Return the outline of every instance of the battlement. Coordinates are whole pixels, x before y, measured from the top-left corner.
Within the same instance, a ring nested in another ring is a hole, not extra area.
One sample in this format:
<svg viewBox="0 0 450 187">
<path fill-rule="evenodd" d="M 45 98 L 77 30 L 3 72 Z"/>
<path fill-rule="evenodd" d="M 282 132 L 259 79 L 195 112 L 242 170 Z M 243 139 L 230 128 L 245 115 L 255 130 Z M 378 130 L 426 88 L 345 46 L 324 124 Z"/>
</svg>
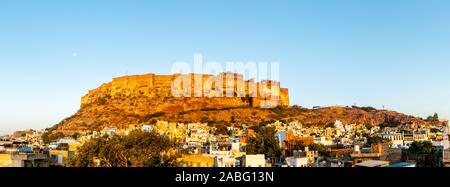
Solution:
<svg viewBox="0 0 450 187">
<path fill-rule="evenodd" d="M 281 88 L 280 82 L 269 80 L 264 80 L 260 82 L 253 80 L 244 80 L 243 75 L 241 74 L 225 72 L 217 75 L 217 76 L 205 74 L 184 74 L 162 75 L 150 74 L 126 76 L 113 78 L 111 82 L 107 83 L 96 89 L 90 90 L 88 94 L 84 96 L 81 100 L 82 105 L 91 103 L 106 95 L 113 97 L 118 95 L 125 96 L 140 94 L 150 97 L 156 92 L 163 93 L 174 96 L 174 90 L 181 93 L 191 93 L 187 95 L 183 94 L 183 97 L 234 97 L 247 98 L 249 105 L 256 107 L 264 107 L 265 103 L 269 106 L 289 106 L 289 97 L 287 88 Z"/>
</svg>

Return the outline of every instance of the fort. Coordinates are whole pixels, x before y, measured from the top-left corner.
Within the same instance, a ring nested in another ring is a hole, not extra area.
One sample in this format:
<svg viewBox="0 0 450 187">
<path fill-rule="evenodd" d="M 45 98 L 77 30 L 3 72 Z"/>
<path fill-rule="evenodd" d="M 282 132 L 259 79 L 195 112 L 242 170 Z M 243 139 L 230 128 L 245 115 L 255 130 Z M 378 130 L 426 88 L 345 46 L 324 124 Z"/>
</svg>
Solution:
<svg viewBox="0 0 450 187">
<path fill-rule="evenodd" d="M 268 108 L 278 106 L 289 106 L 289 94 L 287 88 L 281 88 L 280 82 L 269 80 L 265 80 L 258 82 L 252 79 L 248 80 L 244 80 L 243 75 L 235 73 L 224 72 L 217 75 L 199 74 L 184 74 L 162 75 L 150 74 L 125 76 L 111 79 L 112 81 L 92 90 L 81 99 L 81 106 L 86 105 L 96 101 L 100 98 L 105 96 L 114 97 L 124 96 L 143 95 L 147 97 L 208 97 L 212 98 L 229 97 L 241 98 L 247 102 L 250 107 L 259 107 Z"/>
</svg>

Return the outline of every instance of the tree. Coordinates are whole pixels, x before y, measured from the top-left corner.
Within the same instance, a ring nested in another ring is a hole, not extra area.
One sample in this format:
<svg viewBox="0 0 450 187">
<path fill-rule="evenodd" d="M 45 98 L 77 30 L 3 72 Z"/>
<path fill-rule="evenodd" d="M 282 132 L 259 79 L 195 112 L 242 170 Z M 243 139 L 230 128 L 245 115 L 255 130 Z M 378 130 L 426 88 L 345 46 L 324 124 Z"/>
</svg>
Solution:
<svg viewBox="0 0 450 187">
<path fill-rule="evenodd" d="M 431 122 L 435 122 L 439 121 L 439 115 L 436 113 L 435 112 L 433 116 L 429 116 L 427 117 L 427 121 Z"/>
<path fill-rule="evenodd" d="M 78 152 L 69 162 L 69 166 L 82 167 L 93 167 L 97 166 L 106 167 L 163 167 L 176 166 L 179 155 L 175 148 L 175 143 L 171 141 L 166 137 L 153 132 L 147 132 L 139 130 L 131 131 L 128 136 L 123 136 L 115 135 L 110 137 L 106 136 L 92 139 L 84 144 L 79 148 Z"/>
<path fill-rule="evenodd" d="M 411 144 L 407 150 L 405 150 L 405 154 L 407 155 L 416 154 L 432 154 L 436 153 L 436 149 L 430 141 L 425 141 L 421 142 L 415 141 L 411 143 Z"/>
<path fill-rule="evenodd" d="M 313 143 L 309 146 L 311 149 L 312 150 L 318 151 L 318 153 L 324 156 L 330 156 L 329 151 L 328 153 L 328 148 L 324 145 L 320 143 Z"/>
<path fill-rule="evenodd" d="M 374 144 L 382 143 L 386 143 L 390 142 L 390 140 L 382 137 L 380 136 L 371 136 L 367 138 L 367 141 L 365 146 L 370 146 Z"/>
<path fill-rule="evenodd" d="M 258 126 L 254 129 L 256 133 L 256 136 L 249 139 L 247 143 L 246 150 L 247 154 L 265 154 L 266 157 L 279 157 L 281 154 L 281 150 L 278 142 L 275 136 L 276 130 L 272 127 L 262 127 Z"/>
<path fill-rule="evenodd" d="M 227 126 L 224 124 L 218 124 L 220 125 L 216 125 L 216 129 L 217 128 L 215 132 L 216 135 L 228 135 L 229 133 Z"/>
<path fill-rule="evenodd" d="M 48 131 L 44 133 L 43 134 L 41 137 L 44 143 L 44 144 L 48 144 L 61 138 L 63 138 L 66 136 L 61 132 L 53 133 L 53 131 Z"/>
<path fill-rule="evenodd" d="M 74 132 L 76 133 L 73 133 L 71 137 L 75 139 L 75 140 L 79 138 L 80 137 L 80 133 L 78 132 Z"/>
</svg>

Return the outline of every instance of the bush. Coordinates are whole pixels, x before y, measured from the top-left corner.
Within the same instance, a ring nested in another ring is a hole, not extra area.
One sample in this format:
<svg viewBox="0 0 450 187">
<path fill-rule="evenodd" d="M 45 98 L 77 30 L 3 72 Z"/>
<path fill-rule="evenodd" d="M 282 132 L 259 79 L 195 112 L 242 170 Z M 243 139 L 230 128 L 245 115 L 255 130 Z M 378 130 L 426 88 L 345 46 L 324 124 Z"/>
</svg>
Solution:
<svg viewBox="0 0 450 187">
<path fill-rule="evenodd" d="M 378 110 L 375 108 L 370 106 L 360 107 L 353 105 L 352 108 L 363 110 L 367 112 L 370 112 Z"/>
</svg>

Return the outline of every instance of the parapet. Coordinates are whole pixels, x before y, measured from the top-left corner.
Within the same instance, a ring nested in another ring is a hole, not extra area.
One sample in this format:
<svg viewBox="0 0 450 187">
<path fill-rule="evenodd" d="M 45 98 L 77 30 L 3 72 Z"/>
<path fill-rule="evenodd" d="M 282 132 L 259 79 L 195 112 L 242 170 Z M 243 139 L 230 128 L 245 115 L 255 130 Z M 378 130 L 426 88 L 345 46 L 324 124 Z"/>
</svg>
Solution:
<svg viewBox="0 0 450 187">
<path fill-rule="evenodd" d="M 199 92 L 201 97 L 211 97 L 211 92 L 213 97 L 233 97 L 248 98 L 249 104 L 254 107 L 261 107 L 262 105 L 273 106 L 289 106 L 289 94 L 287 88 L 281 88 L 280 82 L 271 80 L 265 80 L 258 82 L 252 79 L 248 80 L 244 80 L 243 75 L 235 73 L 225 72 L 216 76 L 205 74 L 184 74 L 162 75 L 157 75 L 152 73 L 141 75 L 136 75 L 113 78 L 111 82 L 103 85 L 96 89 L 92 90 L 85 96 L 81 100 L 82 105 L 90 103 L 105 95 L 115 96 L 116 95 L 129 95 L 136 94 L 136 92 L 143 93 L 157 92 L 170 93 L 175 90 L 183 92 L 187 90 L 191 93 L 195 91 Z M 184 82 L 181 82 L 180 85 L 175 85 L 175 81 L 181 76 L 188 79 L 182 81 L 185 81 L 189 81 L 190 86 L 186 88 Z M 197 81 L 201 80 L 200 85 Z M 194 96 L 192 94 L 188 96 Z"/>
</svg>

